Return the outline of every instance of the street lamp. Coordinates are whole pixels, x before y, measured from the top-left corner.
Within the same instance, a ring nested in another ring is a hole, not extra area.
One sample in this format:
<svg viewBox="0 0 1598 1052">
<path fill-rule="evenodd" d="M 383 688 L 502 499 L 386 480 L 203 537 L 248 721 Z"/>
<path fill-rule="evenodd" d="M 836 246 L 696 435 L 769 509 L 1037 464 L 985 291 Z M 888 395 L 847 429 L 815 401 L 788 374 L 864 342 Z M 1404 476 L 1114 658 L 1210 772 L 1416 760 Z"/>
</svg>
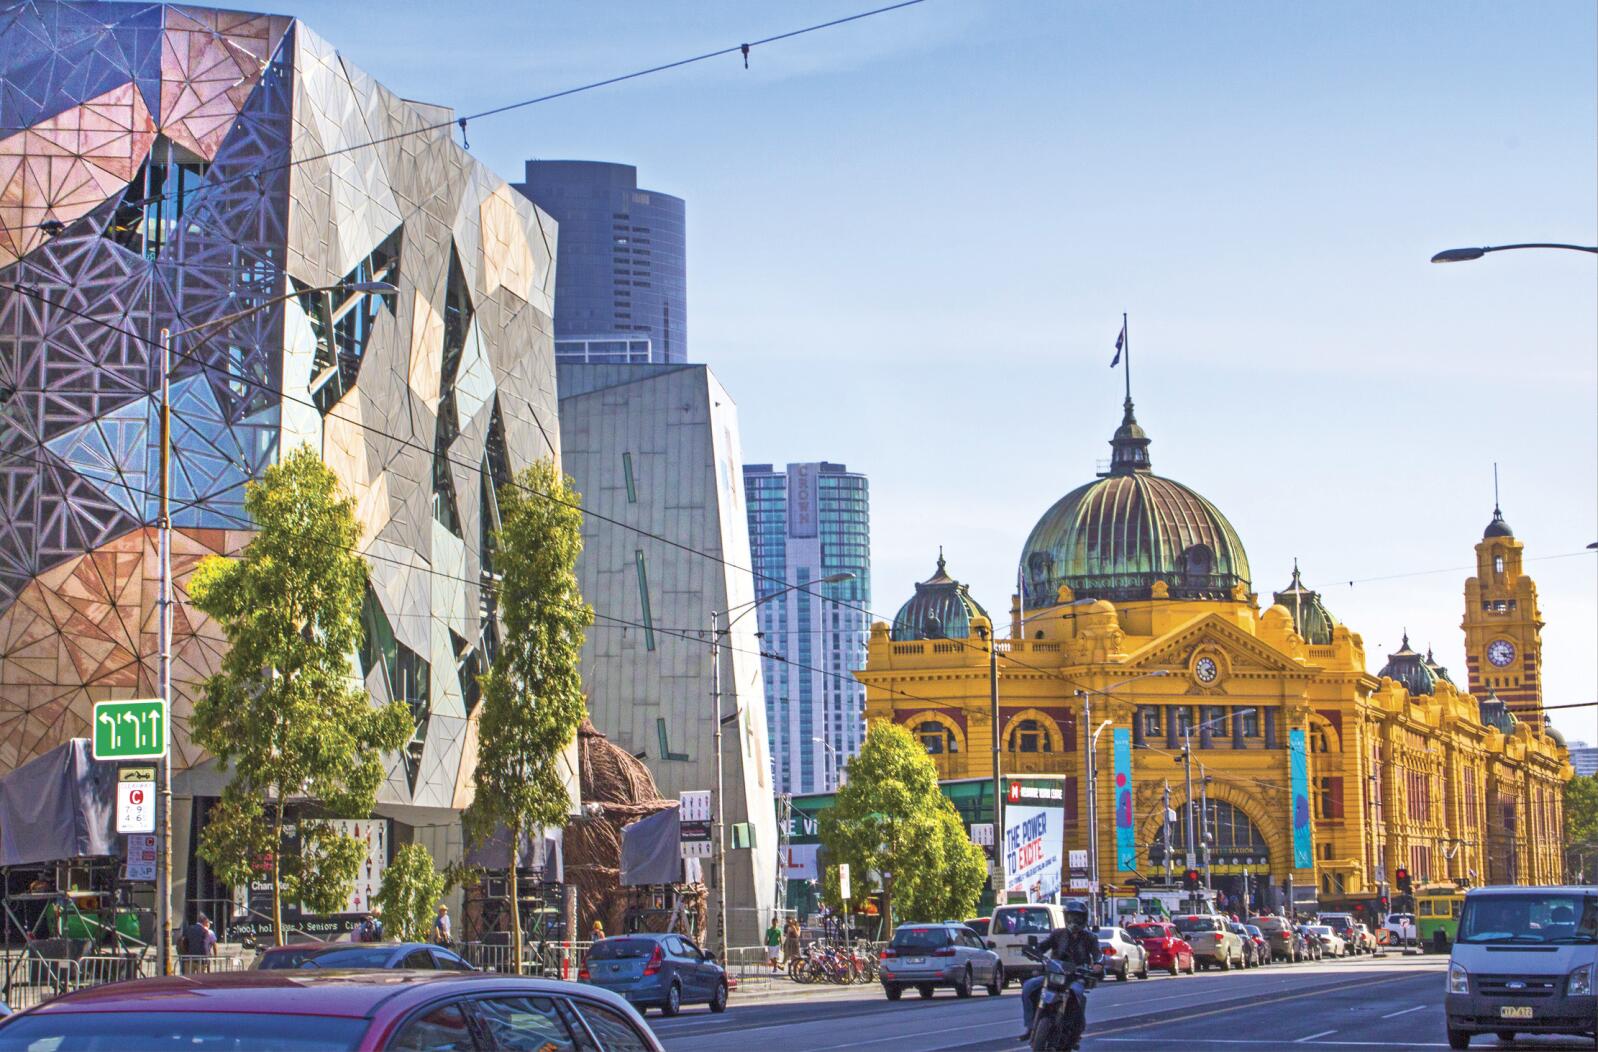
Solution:
<svg viewBox="0 0 1598 1052">
<path fill-rule="evenodd" d="M 712 710 L 715 717 L 714 742 L 716 781 L 716 804 L 714 812 L 716 853 L 716 879 L 720 958 L 724 963 L 727 959 L 726 848 L 724 801 L 724 764 L 722 750 L 722 728 L 728 718 L 722 715 L 720 700 L 720 644 L 722 636 L 728 634 L 736 623 L 761 604 L 796 590 L 808 589 L 811 585 L 840 583 L 854 579 L 855 575 L 848 571 L 833 574 L 815 581 L 796 583 L 723 611 L 711 611 L 711 692 Z M 720 620 L 734 611 L 741 611 L 722 628 Z M 738 713 L 736 705 L 731 720 L 736 720 Z"/>
<path fill-rule="evenodd" d="M 1088 843 L 1090 888 L 1092 889 L 1090 915 L 1097 918 L 1098 912 L 1099 853 L 1098 848 L 1099 834 L 1097 820 L 1097 741 L 1100 733 L 1114 721 L 1107 718 L 1085 737 L 1086 757 L 1087 809 L 1088 813 L 1089 835 Z M 1170 674 L 1168 670 L 1160 669 L 1129 678 L 1100 689 L 1076 689 L 1076 696 L 1082 699 L 1084 711 L 1084 728 L 1092 725 L 1092 694 L 1107 694 L 1111 690 L 1145 678 L 1164 677 Z"/>
<path fill-rule="evenodd" d="M 1472 247 L 1447 249 L 1437 253 L 1431 257 L 1431 263 L 1449 263 L 1476 260 L 1491 252 L 1521 249 L 1559 249 L 1598 254 L 1598 247 L 1592 247 L 1558 243 L 1523 243 L 1497 246 Z"/>
<path fill-rule="evenodd" d="M 159 952 L 163 974 L 174 974 L 170 895 L 171 889 L 171 660 L 172 617 L 171 530 L 169 511 L 171 439 L 169 390 L 173 341 L 177 338 L 250 316 L 299 295 L 338 291 L 362 294 L 389 295 L 399 291 L 392 283 L 377 281 L 339 283 L 283 293 L 246 308 L 175 331 L 165 327 L 160 330 L 159 514 L 158 519 L 160 590 L 159 588 L 158 689 L 165 710 L 163 756 L 157 763 L 160 828 L 157 892 Z"/>
<path fill-rule="evenodd" d="M 830 756 L 832 761 L 835 784 L 834 788 L 841 787 L 844 783 L 844 769 L 837 750 L 831 743 L 822 737 L 812 736 L 811 741 L 822 745 Z"/>
</svg>

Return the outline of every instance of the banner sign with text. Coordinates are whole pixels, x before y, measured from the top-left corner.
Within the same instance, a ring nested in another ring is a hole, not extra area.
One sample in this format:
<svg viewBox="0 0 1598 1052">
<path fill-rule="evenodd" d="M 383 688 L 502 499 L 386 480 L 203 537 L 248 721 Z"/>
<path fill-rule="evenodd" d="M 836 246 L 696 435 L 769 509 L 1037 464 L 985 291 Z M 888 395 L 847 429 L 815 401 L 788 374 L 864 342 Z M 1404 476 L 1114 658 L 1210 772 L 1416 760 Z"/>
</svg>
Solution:
<svg viewBox="0 0 1598 1052">
<path fill-rule="evenodd" d="M 1024 893 L 1029 901 L 1045 901 L 1059 891 L 1061 884 L 1061 856 L 1063 825 L 1063 812 L 1061 807 L 1011 803 L 1004 809 L 1004 838 L 1003 843 L 1007 891 Z"/>
<path fill-rule="evenodd" d="M 1312 868 L 1314 864 L 1307 776 L 1306 737 L 1302 728 L 1289 731 L 1290 783 L 1292 807 L 1293 867 L 1299 869 Z"/>
<path fill-rule="evenodd" d="M 1135 871 L 1137 867 L 1137 849 L 1134 822 L 1130 728 L 1114 728 L 1113 733 L 1112 759 L 1117 867 L 1118 871 Z"/>
</svg>

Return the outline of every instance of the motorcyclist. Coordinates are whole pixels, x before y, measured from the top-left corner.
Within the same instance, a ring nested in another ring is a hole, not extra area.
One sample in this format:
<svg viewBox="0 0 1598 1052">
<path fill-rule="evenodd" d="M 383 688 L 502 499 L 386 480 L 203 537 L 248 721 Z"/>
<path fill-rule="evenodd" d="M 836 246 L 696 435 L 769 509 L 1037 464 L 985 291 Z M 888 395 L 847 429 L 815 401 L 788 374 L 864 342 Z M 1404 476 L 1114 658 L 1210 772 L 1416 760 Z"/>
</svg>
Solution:
<svg viewBox="0 0 1598 1052">
<path fill-rule="evenodd" d="M 1101 962 L 1101 948 L 1096 934 L 1089 926 L 1089 918 L 1087 904 L 1079 900 L 1069 900 L 1064 905 L 1066 926 L 1054 930 L 1035 947 L 1036 952 L 1053 957 L 1071 967 L 1094 966 Z M 1018 1039 L 1024 1042 L 1030 1040 L 1041 995 L 1046 979 L 1046 972 L 1027 980 L 1022 989 L 1022 1006 L 1025 1029 Z M 1076 1029 L 1072 1046 L 1074 1049 L 1086 1022 L 1084 1017 Z"/>
</svg>

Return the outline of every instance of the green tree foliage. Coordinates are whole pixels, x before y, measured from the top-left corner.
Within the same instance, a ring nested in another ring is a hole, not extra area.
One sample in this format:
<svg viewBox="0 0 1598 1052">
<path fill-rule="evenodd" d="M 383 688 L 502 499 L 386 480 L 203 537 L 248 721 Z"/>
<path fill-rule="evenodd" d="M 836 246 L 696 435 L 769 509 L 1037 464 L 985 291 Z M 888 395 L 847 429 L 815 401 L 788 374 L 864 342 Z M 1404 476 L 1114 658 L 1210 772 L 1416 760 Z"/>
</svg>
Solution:
<svg viewBox="0 0 1598 1052">
<path fill-rule="evenodd" d="M 209 557 L 196 568 L 189 586 L 192 602 L 222 625 L 230 644 L 219 671 L 208 679 L 189 726 L 193 740 L 214 755 L 231 777 L 218 804 L 209 812 L 198 850 L 223 881 L 237 886 L 269 874 L 275 939 L 282 944 L 282 900 L 302 902 L 316 912 L 335 912 L 344 903 L 366 852 L 363 843 L 314 818 L 286 822 L 286 807 L 295 798 L 314 802 L 334 816 L 366 817 L 372 811 L 384 772 L 382 754 L 399 748 L 411 733 L 410 716 L 399 702 L 376 708 L 353 675 L 352 659 L 361 638 L 359 613 L 369 571 L 355 550 L 361 536 L 352 500 L 340 496 L 338 479 L 307 446 L 299 448 L 268 469 L 246 489 L 245 507 L 259 532 L 239 559 Z M 292 823 L 297 835 L 286 843 L 285 830 Z"/>
<path fill-rule="evenodd" d="M 829 866 L 823 880 L 823 895 L 829 905 L 840 906 L 835 864 L 848 863 L 856 902 L 866 890 L 882 890 L 884 920 L 889 929 L 897 921 L 933 920 L 968 915 L 975 907 L 987 873 L 982 850 L 970 842 L 954 805 L 940 792 L 935 765 L 906 729 L 883 720 L 871 724 L 860 754 L 847 764 L 847 781 L 838 789 L 834 806 L 820 815 L 819 834 Z"/>
<path fill-rule="evenodd" d="M 373 903 L 381 912 L 385 933 L 403 942 L 426 941 L 429 937 L 436 909 L 447 886 L 447 877 L 438 871 L 429 850 L 420 843 L 410 843 L 399 848 L 384 873 L 381 888 Z"/>
<path fill-rule="evenodd" d="M 582 548 L 580 496 L 557 466 L 547 460 L 532 464 L 498 492 L 501 525 L 492 535 L 494 566 L 501 576 L 496 596 L 505 638 L 482 680 L 475 796 L 465 816 L 468 838 L 480 843 L 500 827 L 510 830 L 509 844 L 520 844 L 524 833 L 542 826 L 564 826 L 570 803 L 559 769 L 560 754 L 572 743 L 586 711 L 579 670 L 580 649 L 594 613 L 581 597 L 574 565 Z M 522 943 L 515 865 L 509 869 L 513 954 L 519 968 Z"/>
<path fill-rule="evenodd" d="M 1568 853 L 1566 861 L 1571 880 L 1580 871 L 1590 881 L 1598 864 L 1598 777 L 1576 775 L 1565 784 L 1563 797 L 1565 832 L 1564 843 Z"/>
</svg>

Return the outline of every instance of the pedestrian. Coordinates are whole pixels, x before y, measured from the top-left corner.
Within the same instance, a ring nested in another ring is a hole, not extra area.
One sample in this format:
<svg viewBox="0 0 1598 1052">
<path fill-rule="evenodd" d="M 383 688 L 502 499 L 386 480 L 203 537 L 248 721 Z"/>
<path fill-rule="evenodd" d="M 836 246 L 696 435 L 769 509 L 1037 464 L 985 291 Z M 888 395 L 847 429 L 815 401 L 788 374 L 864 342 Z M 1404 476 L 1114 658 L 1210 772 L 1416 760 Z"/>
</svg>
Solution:
<svg viewBox="0 0 1598 1052">
<path fill-rule="evenodd" d="M 785 965 L 797 959 L 800 955 L 801 928 L 796 917 L 790 917 L 785 928 L 783 951 Z"/>
<path fill-rule="evenodd" d="M 383 935 L 383 926 L 374 911 L 368 911 L 363 920 L 354 933 L 353 941 L 365 943 L 372 943 L 381 942 Z"/>
<path fill-rule="evenodd" d="M 765 933 L 766 955 L 771 973 L 777 972 L 782 939 L 782 931 L 778 924 L 776 916 L 774 914 Z"/>
<path fill-rule="evenodd" d="M 449 946 L 452 941 L 452 928 L 447 905 L 441 904 L 437 908 L 437 914 L 432 926 L 432 941 L 436 944 L 442 946 Z"/>
<path fill-rule="evenodd" d="M 198 973 L 208 970 L 209 958 L 214 957 L 217 939 L 208 916 L 202 913 L 197 915 L 196 920 L 183 931 L 180 942 L 180 952 L 185 956 L 194 959 L 187 962 L 184 971 L 188 973 Z"/>
<path fill-rule="evenodd" d="M 606 938 L 606 934 L 601 920 L 596 918 L 593 922 L 590 934 L 590 942 L 599 942 Z"/>
</svg>

